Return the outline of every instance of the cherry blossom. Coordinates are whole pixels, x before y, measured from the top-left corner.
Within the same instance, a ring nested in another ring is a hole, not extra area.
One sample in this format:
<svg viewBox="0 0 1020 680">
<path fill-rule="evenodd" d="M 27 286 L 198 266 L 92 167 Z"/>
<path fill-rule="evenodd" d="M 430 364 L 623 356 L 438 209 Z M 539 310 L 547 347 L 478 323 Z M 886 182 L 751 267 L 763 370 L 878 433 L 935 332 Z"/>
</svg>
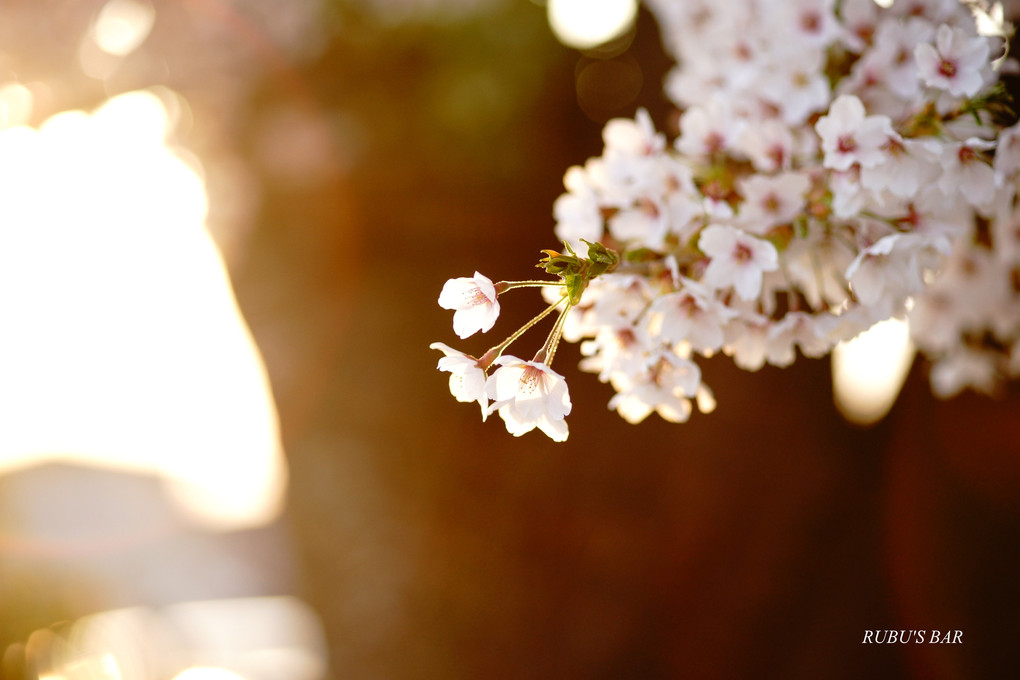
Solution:
<svg viewBox="0 0 1020 680">
<path fill-rule="evenodd" d="M 995 147 L 995 143 L 971 137 L 963 142 L 946 144 L 940 158 L 943 171 L 937 182 L 940 188 L 946 195 L 958 191 L 961 197 L 975 207 L 987 206 L 994 197 L 996 182 L 995 173 L 990 163 L 984 159 L 982 152 Z"/>
<path fill-rule="evenodd" d="M 488 402 L 486 394 L 486 373 L 476 358 L 454 349 L 440 342 L 430 344 L 430 348 L 442 351 L 445 356 L 440 358 L 437 368 L 442 371 L 451 373 L 449 383 L 451 393 L 459 402 L 477 402 L 481 408 L 483 420 L 488 416 Z"/>
<path fill-rule="evenodd" d="M 985 82 L 984 73 L 986 69 L 990 49 L 986 39 L 960 28 L 943 24 L 937 29 L 935 46 L 928 43 L 918 45 L 915 50 L 915 56 L 920 76 L 928 86 L 946 90 L 954 96 L 973 96 L 981 90 Z"/>
<path fill-rule="evenodd" d="M 693 106 L 684 113 L 680 120 L 681 135 L 676 142 L 676 147 L 681 153 L 695 158 L 710 156 L 724 151 L 735 145 L 741 134 L 744 125 L 737 118 L 729 113 L 723 100 L 717 97 L 710 100 L 704 105 Z"/>
<path fill-rule="evenodd" d="M 654 300 L 648 311 L 650 321 L 656 328 L 656 334 L 671 343 L 688 342 L 697 352 L 710 353 L 720 349 L 724 341 L 723 327 L 727 321 L 737 315 L 735 311 L 718 302 L 708 289 L 693 280 L 681 279 L 681 290 L 663 295 Z"/>
<path fill-rule="evenodd" d="M 508 431 L 515 436 L 519 436 L 537 427 L 555 441 L 562 442 L 568 438 L 568 427 L 564 419 L 571 411 L 571 403 L 565 379 L 542 362 L 526 361 L 504 354 L 493 362 L 499 367 L 487 381 L 487 394 L 494 402 L 488 407 L 488 413 L 498 412 Z"/>
<path fill-rule="evenodd" d="M 630 423 L 639 423 L 654 411 L 664 419 L 673 422 L 686 422 L 693 411 L 690 399 L 698 394 L 701 383 L 701 372 L 697 364 L 667 349 L 660 348 L 646 356 L 642 371 L 634 375 L 622 385 L 616 385 L 618 392 L 609 402 L 609 408 L 614 409 Z"/>
<path fill-rule="evenodd" d="M 966 389 L 992 393 L 1006 380 L 1020 377 L 1020 205 L 1020 125 L 1004 129 L 996 115 L 1002 101 L 994 37 L 1011 34 L 1004 26 L 984 26 L 979 34 L 969 5 L 951 0 L 898 0 L 888 8 L 869 0 L 646 0 L 662 31 L 663 45 L 676 63 L 666 78 L 664 93 L 677 108 L 674 140 L 657 130 L 645 109 L 605 124 L 602 154 L 566 170 L 563 194 L 554 202 L 555 234 L 569 251 L 549 255 L 539 266 L 560 277 L 560 285 L 541 289 L 549 308 L 477 359 L 440 344 L 440 369 L 451 373 L 451 392 L 461 401 L 478 401 L 485 415 L 499 411 L 508 431 L 516 435 L 538 428 L 557 441 L 566 440 L 570 402 L 565 381 L 549 367 L 559 339 L 580 343 L 582 369 L 614 388 L 609 407 L 629 422 L 638 423 L 653 413 L 678 423 L 715 408 L 715 397 L 701 380 L 699 360 L 721 352 L 743 370 L 790 365 L 800 356 L 818 357 L 884 319 L 909 317 L 913 342 L 932 364 L 932 390 L 941 397 Z M 439 303 L 455 311 L 454 330 L 462 337 L 491 328 L 499 311 L 495 293 L 544 282 L 494 283 L 478 275 L 448 282 Z M 562 313 L 536 357 L 530 363 L 502 353 L 529 327 L 557 308 Z"/>
<path fill-rule="evenodd" d="M 839 170 L 846 170 L 856 163 L 864 167 L 874 166 L 883 161 L 882 147 L 893 133 L 890 119 L 883 115 L 868 116 L 860 99 L 852 95 L 841 95 L 833 103 L 827 115 L 820 118 L 815 127 L 821 138 L 824 155 L 823 166 Z"/>
<path fill-rule="evenodd" d="M 476 271 L 473 277 L 464 277 L 447 280 L 439 296 L 439 305 L 446 309 L 455 310 L 453 325 L 455 333 L 461 338 L 466 338 L 478 331 L 486 332 L 492 328 L 499 314 L 499 306 L 495 286 L 491 280 Z"/>
<path fill-rule="evenodd" d="M 810 184 L 808 177 L 801 173 L 788 172 L 777 175 L 752 175 L 741 181 L 739 190 L 744 199 L 739 215 L 740 221 L 745 231 L 759 235 L 767 233 L 772 227 L 790 222 L 801 213 L 805 204 L 804 195 Z"/>
<path fill-rule="evenodd" d="M 767 241 L 754 237 L 735 227 L 713 224 L 703 230 L 698 241 L 698 246 L 711 260 L 704 274 L 703 283 L 713 288 L 722 288 L 732 286 L 742 300 L 749 300 L 756 298 L 761 290 L 763 272 L 775 270 L 778 266 L 778 255 L 774 246 Z"/>
<path fill-rule="evenodd" d="M 860 169 L 860 186 L 878 196 L 885 190 L 901 198 L 915 196 L 921 188 L 939 177 L 941 145 L 929 140 L 920 140 L 906 139 L 897 134 L 891 134 L 880 148 L 883 155 L 879 163 Z"/>
</svg>

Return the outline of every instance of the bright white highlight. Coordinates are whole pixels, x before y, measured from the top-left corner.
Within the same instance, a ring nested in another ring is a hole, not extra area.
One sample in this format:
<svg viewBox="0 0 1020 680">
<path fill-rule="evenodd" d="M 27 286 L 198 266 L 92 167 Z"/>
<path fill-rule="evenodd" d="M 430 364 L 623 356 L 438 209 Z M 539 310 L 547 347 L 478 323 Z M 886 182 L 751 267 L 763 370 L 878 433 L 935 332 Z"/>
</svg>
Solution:
<svg viewBox="0 0 1020 680">
<path fill-rule="evenodd" d="M 18 83 L 9 83 L 0 87 L 0 129 L 26 124 L 29 120 L 34 106 L 34 98 L 31 92 L 24 86 Z"/>
<path fill-rule="evenodd" d="M 622 35 L 633 23 L 636 17 L 638 8 L 636 0 L 548 0 L 547 9 L 549 23 L 556 37 L 565 45 L 579 49 L 591 48 L 607 42 Z"/>
<path fill-rule="evenodd" d="M 139 47 L 149 35 L 155 20 L 155 10 L 151 4 L 142 0 L 110 0 L 100 11 L 93 26 L 93 35 L 98 47 L 106 53 L 116 56 L 126 56 Z"/>
<path fill-rule="evenodd" d="M 160 475 L 167 480 L 174 499 L 196 519 L 221 530 L 261 524 L 276 516 L 282 504 L 286 473 L 279 438 L 277 416 L 264 367 L 235 302 L 224 263 L 204 224 L 207 197 L 201 177 L 165 145 L 169 119 L 161 100 L 149 92 L 133 92 L 113 98 L 91 115 L 78 111 L 62 112 L 35 129 L 19 126 L 0 131 L 0 345 L 0 472 L 54 460 Z"/>
<path fill-rule="evenodd" d="M 328 667 L 325 637 L 319 617 L 302 601 L 289 595 L 183 602 L 159 608 L 137 607 L 100 612 L 75 621 L 63 636 L 44 630 L 31 634 L 27 663 L 40 666 L 40 680 L 270 680 L 324 680 Z"/>
<path fill-rule="evenodd" d="M 161 612 L 164 622 L 172 630 L 183 631 L 191 646 L 189 653 L 192 664 L 210 672 L 229 670 L 233 675 L 185 675 L 184 680 L 234 680 L 234 675 L 247 680 L 322 680 L 327 670 L 325 641 L 318 617 L 300 600 L 290 597 L 261 597 L 180 603 L 166 607 Z M 185 672 L 198 672 L 193 668 Z"/>
<path fill-rule="evenodd" d="M 246 678 L 226 669 L 214 667 L 193 667 L 183 671 L 175 676 L 173 680 L 246 680 Z"/>
<path fill-rule="evenodd" d="M 973 6 L 972 8 L 978 33 L 985 36 L 997 36 L 1008 37 L 1005 24 L 1004 8 L 1001 2 L 997 2 L 985 8 L 978 5 Z"/>
<path fill-rule="evenodd" d="M 878 323 L 852 340 L 840 343 L 833 349 L 832 358 L 833 386 L 836 405 L 844 416 L 851 422 L 867 425 L 877 422 L 887 414 L 899 394 L 913 360 L 915 349 L 910 339 L 907 322 L 899 319 L 889 319 Z"/>
</svg>

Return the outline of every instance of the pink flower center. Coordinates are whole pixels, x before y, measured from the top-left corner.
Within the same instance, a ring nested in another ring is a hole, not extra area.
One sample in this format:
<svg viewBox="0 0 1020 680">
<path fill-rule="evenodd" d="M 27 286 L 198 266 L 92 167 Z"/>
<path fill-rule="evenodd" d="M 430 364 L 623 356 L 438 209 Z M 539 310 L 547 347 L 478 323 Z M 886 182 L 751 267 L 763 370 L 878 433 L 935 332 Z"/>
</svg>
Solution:
<svg viewBox="0 0 1020 680">
<path fill-rule="evenodd" d="M 491 304 L 492 300 L 488 297 L 482 289 L 476 287 L 467 294 L 467 302 L 471 305 L 476 305 Z"/>
<path fill-rule="evenodd" d="M 658 218 L 660 212 L 657 206 L 649 199 L 638 199 L 638 207 L 644 215 L 652 219 Z"/>
<path fill-rule="evenodd" d="M 848 135 L 841 135 L 837 141 L 837 150 L 841 153 L 851 153 L 856 150 L 857 146 L 856 141 L 852 135 L 846 134 Z"/>
<path fill-rule="evenodd" d="M 769 148 L 767 155 L 770 160 L 774 163 L 777 168 L 782 166 L 785 158 L 785 148 L 780 144 L 776 144 Z"/>
<path fill-rule="evenodd" d="M 762 206 L 765 211 L 769 213 L 778 213 L 781 207 L 781 201 L 775 193 L 770 193 L 762 200 Z"/>
<path fill-rule="evenodd" d="M 700 312 L 700 308 L 696 300 L 693 296 L 685 295 L 681 301 L 679 307 L 682 312 L 688 317 L 694 317 Z"/>
<path fill-rule="evenodd" d="M 889 137 L 885 145 L 883 145 L 883 149 L 887 150 L 892 156 L 900 156 L 905 154 L 906 150 L 905 146 L 893 137 Z"/>
<path fill-rule="evenodd" d="M 922 220 L 922 216 L 918 211 L 913 203 L 908 204 L 908 211 L 906 216 L 899 218 L 898 222 L 904 225 L 908 225 L 912 229 L 917 229 L 921 224 Z"/>
<path fill-rule="evenodd" d="M 976 161 L 978 159 L 978 155 L 973 148 L 966 146 L 961 146 L 958 152 L 958 159 L 961 164 L 966 165 Z"/>
<path fill-rule="evenodd" d="M 753 252 L 747 244 L 741 243 L 737 243 L 733 251 L 733 259 L 737 262 L 742 264 L 751 261 L 753 258 Z"/>
<path fill-rule="evenodd" d="M 543 373 L 542 370 L 532 366 L 527 366 L 524 369 L 519 380 L 519 394 L 524 395 L 528 395 L 534 392 L 538 387 L 541 381 Z"/>
<path fill-rule="evenodd" d="M 807 11 L 803 13 L 800 18 L 801 28 L 808 33 L 815 33 L 820 30 L 822 23 L 821 16 L 816 12 Z"/>
<path fill-rule="evenodd" d="M 938 70 L 939 74 L 947 78 L 952 78 L 955 76 L 957 69 L 955 62 L 945 59 L 941 59 Z"/>
<path fill-rule="evenodd" d="M 725 139 L 720 133 L 713 131 L 706 136 L 704 144 L 706 152 L 713 154 L 722 150 L 725 145 Z"/>
</svg>

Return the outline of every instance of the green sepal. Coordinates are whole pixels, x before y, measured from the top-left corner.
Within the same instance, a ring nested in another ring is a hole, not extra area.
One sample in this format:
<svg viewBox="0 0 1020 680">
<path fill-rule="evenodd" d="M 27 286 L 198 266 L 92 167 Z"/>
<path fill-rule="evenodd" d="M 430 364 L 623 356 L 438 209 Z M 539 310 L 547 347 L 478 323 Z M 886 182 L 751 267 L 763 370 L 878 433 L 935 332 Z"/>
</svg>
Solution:
<svg viewBox="0 0 1020 680">
<path fill-rule="evenodd" d="M 573 306 L 579 303 L 582 295 L 588 284 L 589 279 L 582 274 L 569 274 L 563 277 L 568 297 L 569 304 Z"/>
<path fill-rule="evenodd" d="M 546 253 L 546 257 L 542 258 L 536 267 L 542 268 L 548 273 L 554 275 L 561 276 L 578 270 L 580 265 L 578 258 L 572 255 L 564 255 L 552 250 L 544 250 L 541 252 Z"/>
<path fill-rule="evenodd" d="M 581 239 L 588 247 L 588 258 L 591 263 L 589 270 L 590 274 L 589 279 L 599 276 L 616 268 L 620 259 L 617 253 L 598 242 L 591 242 Z"/>
<path fill-rule="evenodd" d="M 542 250 L 545 255 L 536 266 L 553 275 L 559 276 L 564 282 L 570 304 L 575 305 L 579 303 L 581 295 L 591 280 L 616 268 L 621 258 L 616 252 L 597 242 L 582 240 L 588 247 L 588 258 L 579 258 L 568 243 L 563 244 L 570 255 L 565 255 L 553 250 Z"/>
</svg>

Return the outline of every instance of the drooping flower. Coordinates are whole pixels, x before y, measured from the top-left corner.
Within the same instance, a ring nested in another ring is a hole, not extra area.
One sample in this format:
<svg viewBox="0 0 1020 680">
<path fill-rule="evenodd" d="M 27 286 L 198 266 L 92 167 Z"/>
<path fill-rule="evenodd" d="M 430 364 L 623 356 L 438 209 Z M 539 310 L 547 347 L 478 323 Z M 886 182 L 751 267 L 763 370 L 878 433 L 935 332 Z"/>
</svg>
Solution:
<svg viewBox="0 0 1020 680">
<path fill-rule="evenodd" d="M 462 339 L 468 337 L 478 331 L 485 332 L 492 328 L 499 314 L 499 306 L 496 289 L 492 281 L 476 271 L 473 277 L 465 277 L 450 279 L 445 283 L 438 300 L 439 305 L 446 309 L 455 310 L 453 325 L 455 333 Z"/>
<path fill-rule="evenodd" d="M 564 419 L 572 407 L 565 378 L 543 363 L 534 361 L 526 361 L 510 355 L 503 355 L 493 363 L 499 367 L 487 381 L 487 394 L 493 401 L 487 413 L 498 412 L 510 433 L 519 436 L 537 427 L 555 441 L 560 442 L 567 440 L 568 427 Z"/>
<path fill-rule="evenodd" d="M 488 403 L 486 391 L 486 374 L 475 357 L 456 350 L 440 342 L 434 342 L 429 347 L 443 352 L 445 356 L 439 360 L 437 368 L 441 371 L 450 372 L 449 384 L 451 393 L 459 402 L 477 402 L 481 408 L 483 421 L 488 415 L 487 407 Z"/>
</svg>

